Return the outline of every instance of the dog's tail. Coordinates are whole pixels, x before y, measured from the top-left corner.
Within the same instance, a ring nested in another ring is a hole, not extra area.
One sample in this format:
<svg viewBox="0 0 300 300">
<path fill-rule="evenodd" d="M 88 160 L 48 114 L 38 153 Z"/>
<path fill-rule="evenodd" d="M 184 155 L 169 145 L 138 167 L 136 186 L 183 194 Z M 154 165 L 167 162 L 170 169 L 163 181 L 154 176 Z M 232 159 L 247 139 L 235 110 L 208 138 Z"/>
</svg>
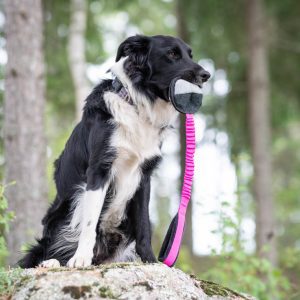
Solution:
<svg viewBox="0 0 300 300">
<path fill-rule="evenodd" d="M 22 268 L 33 268 L 39 265 L 44 259 L 46 255 L 46 240 L 44 239 L 40 239 L 42 240 L 37 240 L 37 244 L 32 246 L 31 247 L 30 249 L 25 252 L 27 252 L 25 256 L 20 260 L 18 261 L 17 265 L 21 267 Z"/>
</svg>

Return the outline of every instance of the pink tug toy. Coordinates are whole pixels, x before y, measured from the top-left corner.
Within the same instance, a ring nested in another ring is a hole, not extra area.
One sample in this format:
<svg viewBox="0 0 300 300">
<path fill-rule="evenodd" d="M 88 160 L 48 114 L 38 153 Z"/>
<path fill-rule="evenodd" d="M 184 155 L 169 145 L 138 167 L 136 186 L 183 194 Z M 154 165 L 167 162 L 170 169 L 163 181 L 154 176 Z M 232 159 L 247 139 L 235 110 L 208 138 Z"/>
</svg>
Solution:
<svg viewBox="0 0 300 300">
<path fill-rule="evenodd" d="M 202 93 L 200 87 L 194 85 L 186 81 L 179 79 L 180 80 L 175 80 L 170 88 L 170 99 L 176 109 L 181 112 L 186 114 L 186 144 L 185 167 L 184 178 L 181 195 L 181 199 L 178 212 L 171 222 L 159 254 L 159 260 L 170 267 L 174 265 L 177 259 L 179 253 L 184 230 L 185 220 L 187 207 L 191 197 L 192 184 L 194 172 L 194 155 L 196 146 L 195 139 L 195 135 L 194 118 L 192 113 L 194 113 L 198 110 L 202 103 Z"/>
</svg>

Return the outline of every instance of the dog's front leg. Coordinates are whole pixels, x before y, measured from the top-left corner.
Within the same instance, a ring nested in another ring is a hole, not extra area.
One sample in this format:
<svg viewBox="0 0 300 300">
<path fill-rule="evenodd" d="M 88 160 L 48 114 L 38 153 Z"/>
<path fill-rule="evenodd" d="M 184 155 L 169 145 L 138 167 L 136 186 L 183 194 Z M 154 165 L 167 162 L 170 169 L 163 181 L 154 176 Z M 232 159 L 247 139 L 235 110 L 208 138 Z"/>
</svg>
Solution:
<svg viewBox="0 0 300 300">
<path fill-rule="evenodd" d="M 70 267 L 83 267 L 90 266 L 92 261 L 93 255 L 93 249 L 95 244 L 96 238 L 96 228 L 98 221 L 102 208 L 104 201 L 107 189 L 107 185 L 103 186 L 103 187 L 96 190 L 89 190 L 85 191 L 83 207 L 83 215 L 82 220 L 81 231 L 79 237 L 78 246 L 76 251 L 73 257 L 68 261 L 67 266 Z"/>
<path fill-rule="evenodd" d="M 151 244 L 151 225 L 149 215 L 150 186 L 150 177 L 147 176 L 146 178 L 143 178 L 142 182 L 133 199 L 134 202 L 132 207 L 133 211 L 134 219 L 134 224 L 136 243 L 136 251 L 139 256 L 143 262 L 147 262 L 152 263 L 157 262 L 157 261 L 153 252 Z"/>
<path fill-rule="evenodd" d="M 108 174 L 105 172 L 95 172 L 88 168 L 87 177 L 87 186 L 83 196 L 82 214 L 82 218 L 80 226 L 81 230 L 79 237 L 78 246 L 76 251 L 73 257 L 68 261 L 67 266 L 70 267 L 83 267 L 90 266 L 92 261 L 93 255 L 93 251 L 96 239 L 96 229 L 99 218 L 101 213 L 107 190 L 109 185 Z"/>
</svg>

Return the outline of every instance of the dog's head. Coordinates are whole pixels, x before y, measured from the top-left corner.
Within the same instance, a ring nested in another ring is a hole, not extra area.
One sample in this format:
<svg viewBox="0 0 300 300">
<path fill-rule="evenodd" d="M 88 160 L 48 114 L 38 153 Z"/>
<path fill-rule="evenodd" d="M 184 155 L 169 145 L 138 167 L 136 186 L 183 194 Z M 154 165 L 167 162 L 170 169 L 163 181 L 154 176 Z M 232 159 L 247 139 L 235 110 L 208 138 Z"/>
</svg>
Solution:
<svg viewBox="0 0 300 300">
<path fill-rule="evenodd" d="M 210 78 L 210 74 L 199 65 L 192 60 L 192 51 L 190 47 L 180 39 L 169 36 L 165 36 L 159 35 L 150 37 L 137 35 L 128 38 L 120 45 L 116 57 L 116 61 L 119 61 L 121 57 L 128 57 L 124 64 L 124 68 L 125 72 L 137 89 L 153 100 L 158 97 L 168 101 L 168 93 L 169 87 L 173 79 L 180 78 L 200 86 Z"/>
</svg>

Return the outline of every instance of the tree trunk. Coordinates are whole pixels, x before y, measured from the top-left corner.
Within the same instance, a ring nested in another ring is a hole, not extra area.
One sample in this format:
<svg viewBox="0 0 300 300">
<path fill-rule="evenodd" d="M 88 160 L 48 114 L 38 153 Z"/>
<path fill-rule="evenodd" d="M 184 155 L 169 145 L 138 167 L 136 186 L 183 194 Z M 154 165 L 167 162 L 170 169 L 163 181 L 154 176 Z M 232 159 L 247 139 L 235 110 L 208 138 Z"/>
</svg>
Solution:
<svg viewBox="0 0 300 300">
<path fill-rule="evenodd" d="M 246 10 L 247 12 L 247 33 L 249 54 L 248 59 L 248 89 L 249 111 L 249 119 L 252 155 L 254 170 L 254 180 L 253 185 L 256 204 L 256 236 L 257 250 L 260 256 L 267 258 L 274 264 L 276 264 L 277 257 L 275 233 L 274 208 L 272 193 L 271 136 L 270 113 L 270 94 L 268 64 L 268 53 L 266 41 L 267 39 L 265 18 L 264 13 L 263 0 L 247 0 Z"/>
<path fill-rule="evenodd" d="M 86 76 L 85 42 L 86 20 L 87 15 L 86 0 L 71 0 L 71 19 L 69 36 L 68 49 L 68 53 L 70 68 L 74 86 L 75 91 L 76 103 L 76 117 L 77 121 L 80 121 L 85 98 L 88 96 L 89 90 L 89 85 Z"/>
<path fill-rule="evenodd" d="M 5 183 L 16 181 L 15 185 L 9 186 L 6 191 L 6 196 L 9 202 L 9 208 L 15 212 L 16 217 L 11 226 L 8 238 L 8 246 L 10 253 L 9 263 L 14 265 L 19 257 L 21 246 L 32 241 L 41 231 L 41 219 L 46 210 L 47 204 L 46 159 L 46 144 L 44 131 L 44 116 L 45 94 L 43 43 L 43 29 L 42 6 L 40 0 L 5 0 L 6 24 L 6 41 L 8 57 L 5 79 L 4 128 L 5 163 Z"/>
<path fill-rule="evenodd" d="M 177 22 L 177 34 L 181 39 L 187 43 L 189 43 L 189 36 L 186 23 L 185 17 L 183 11 L 183 7 L 186 3 L 182 0 L 176 0 L 175 7 Z M 187 209 L 185 227 L 183 239 L 183 245 L 187 246 L 187 247 L 191 255 L 193 252 L 193 237 L 192 214 L 192 200 Z M 180 128 L 179 132 L 180 136 L 180 163 L 181 167 L 180 186 L 180 190 L 184 178 L 185 160 L 185 115 L 180 114 Z"/>
</svg>

